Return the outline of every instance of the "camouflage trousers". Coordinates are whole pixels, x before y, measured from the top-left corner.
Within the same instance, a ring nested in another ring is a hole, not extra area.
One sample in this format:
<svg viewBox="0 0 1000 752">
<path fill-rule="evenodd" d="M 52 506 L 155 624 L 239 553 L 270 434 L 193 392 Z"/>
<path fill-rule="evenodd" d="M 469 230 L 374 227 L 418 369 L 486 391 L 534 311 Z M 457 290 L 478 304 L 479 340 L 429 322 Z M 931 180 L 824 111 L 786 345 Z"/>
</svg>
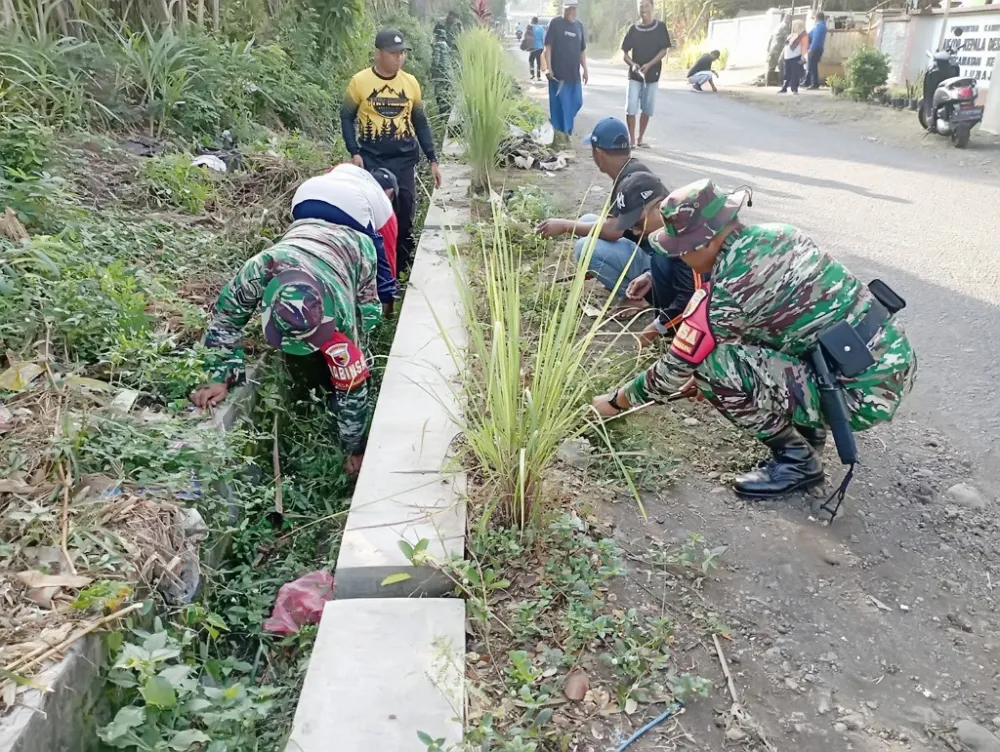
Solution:
<svg viewBox="0 0 1000 752">
<path fill-rule="evenodd" d="M 704 397 L 735 425 L 753 433 L 762 441 L 772 437 L 791 424 L 812 427 L 825 426 L 821 410 L 818 388 L 810 368 L 803 361 L 769 348 L 742 344 L 720 344 L 695 372 L 696 383 Z M 890 321 L 869 344 L 877 363 L 854 379 L 842 379 L 854 431 L 863 431 L 878 423 L 891 420 L 903 398 L 912 388 L 917 369 L 917 358 L 899 322 Z"/>
</svg>

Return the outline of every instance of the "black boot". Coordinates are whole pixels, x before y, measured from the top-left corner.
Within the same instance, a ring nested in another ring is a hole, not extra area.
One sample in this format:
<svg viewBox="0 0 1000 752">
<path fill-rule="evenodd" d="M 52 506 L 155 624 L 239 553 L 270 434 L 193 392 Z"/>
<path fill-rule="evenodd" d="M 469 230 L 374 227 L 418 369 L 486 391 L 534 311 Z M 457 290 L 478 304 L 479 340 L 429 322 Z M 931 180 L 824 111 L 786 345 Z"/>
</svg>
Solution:
<svg viewBox="0 0 1000 752">
<path fill-rule="evenodd" d="M 796 425 L 795 428 L 799 433 L 814 449 L 818 454 L 822 454 L 825 447 L 827 436 L 827 432 L 824 427 L 814 428 Z"/>
<path fill-rule="evenodd" d="M 824 480 L 823 465 L 814 449 L 794 427 L 788 427 L 779 434 L 764 442 L 772 451 L 773 459 L 764 466 L 737 477 L 734 483 L 736 493 L 745 497 L 761 499 L 778 497 L 799 489 L 820 485 Z"/>
</svg>

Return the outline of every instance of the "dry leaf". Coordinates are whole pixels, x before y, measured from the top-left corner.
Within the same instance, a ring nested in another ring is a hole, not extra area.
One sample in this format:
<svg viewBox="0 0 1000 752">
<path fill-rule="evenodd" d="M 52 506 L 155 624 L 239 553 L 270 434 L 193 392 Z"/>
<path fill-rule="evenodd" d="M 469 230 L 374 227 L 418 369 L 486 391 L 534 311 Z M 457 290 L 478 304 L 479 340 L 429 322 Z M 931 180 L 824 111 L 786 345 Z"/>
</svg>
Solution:
<svg viewBox="0 0 1000 752">
<path fill-rule="evenodd" d="M 4 405 L 0 404 L 0 432 L 4 432 L 8 431 L 14 427 L 14 417 L 10 410 Z"/>
<path fill-rule="evenodd" d="M 634 698 L 629 697 L 625 702 L 624 711 L 627 715 L 631 715 L 635 713 L 638 708 L 638 703 Z"/>
<path fill-rule="evenodd" d="M 54 586 L 37 588 L 29 588 L 24 595 L 31 601 L 42 608 L 51 610 L 53 607 L 53 599 L 61 588 Z"/>
<path fill-rule="evenodd" d="M 88 586 L 93 580 L 89 577 L 64 574 L 54 575 L 46 574 L 37 570 L 28 570 L 17 573 L 18 580 L 29 588 L 65 587 L 78 589 Z"/>
<path fill-rule="evenodd" d="M 585 671 L 579 670 L 575 670 L 568 675 L 564 683 L 563 691 L 567 698 L 576 702 L 582 701 L 586 695 L 589 688 L 589 679 Z"/>
</svg>

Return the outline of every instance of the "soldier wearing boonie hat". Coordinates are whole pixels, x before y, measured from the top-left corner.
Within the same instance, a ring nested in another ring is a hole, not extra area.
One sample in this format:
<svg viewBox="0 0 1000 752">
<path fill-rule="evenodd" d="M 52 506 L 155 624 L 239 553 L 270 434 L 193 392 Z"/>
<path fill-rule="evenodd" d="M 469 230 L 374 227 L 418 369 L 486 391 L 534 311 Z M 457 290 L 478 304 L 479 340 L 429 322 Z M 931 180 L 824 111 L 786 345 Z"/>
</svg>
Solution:
<svg viewBox="0 0 1000 752">
<path fill-rule="evenodd" d="M 376 284 L 376 251 L 372 240 L 361 231 L 315 219 L 306 219 L 295 222 L 277 244 L 248 260 L 220 293 L 204 344 L 217 355 L 208 365 L 214 381 L 195 390 L 190 397 L 199 408 L 211 407 L 221 402 L 244 371 L 244 355 L 241 343 L 243 332 L 259 305 L 264 336 L 268 344 L 293 359 L 288 363 L 303 375 L 310 384 L 328 391 L 328 407 L 336 416 L 346 472 L 356 476 L 363 455 L 370 408 L 368 386 L 370 360 L 364 350 L 364 339 L 381 317 Z"/>
<path fill-rule="evenodd" d="M 816 376 L 804 360 L 823 334 L 843 322 L 853 329 L 872 352 L 873 364 L 850 378 L 840 375 L 852 431 L 861 431 L 892 418 L 904 395 L 911 389 L 916 370 L 916 356 L 881 287 L 864 284 L 795 227 L 785 224 L 743 225 L 738 215 L 750 194 L 728 195 L 707 178 L 674 191 L 660 204 L 664 227 L 650 239 L 654 251 L 682 259 L 696 273 L 711 274 L 711 283 L 694 293 L 667 354 L 624 387 L 594 400 L 594 406 L 602 415 L 614 415 L 631 407 L 680 395 L 703 396 L 734 424 L 751 432 L 771 449 L 772 461 L 736 479 L 735 491 L 749 498 L 771 498 L 824 482 L 820 453 L 827 437 Z"/>
</svg>

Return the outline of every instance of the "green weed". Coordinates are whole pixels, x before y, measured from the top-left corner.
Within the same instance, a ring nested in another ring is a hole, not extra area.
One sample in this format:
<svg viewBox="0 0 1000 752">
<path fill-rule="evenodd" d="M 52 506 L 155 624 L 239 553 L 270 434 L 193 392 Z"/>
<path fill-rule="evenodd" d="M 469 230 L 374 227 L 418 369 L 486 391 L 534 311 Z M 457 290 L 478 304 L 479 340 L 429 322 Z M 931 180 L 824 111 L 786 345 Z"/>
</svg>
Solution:
<svg viewBox="0 0 1000 752">
<path fill-rule="evenodd" d="M 201 214 L 205 209 L 206 203 L 215 199 L 216 188 L 205 168 L 191 165 L 192 158 L 189 154 L 179 153 L 152 158 L 144 162 L 139 176 L 151 203 L 158 207 L 169 206 L 178 207 L 192 214 Z"/>
</svg>

